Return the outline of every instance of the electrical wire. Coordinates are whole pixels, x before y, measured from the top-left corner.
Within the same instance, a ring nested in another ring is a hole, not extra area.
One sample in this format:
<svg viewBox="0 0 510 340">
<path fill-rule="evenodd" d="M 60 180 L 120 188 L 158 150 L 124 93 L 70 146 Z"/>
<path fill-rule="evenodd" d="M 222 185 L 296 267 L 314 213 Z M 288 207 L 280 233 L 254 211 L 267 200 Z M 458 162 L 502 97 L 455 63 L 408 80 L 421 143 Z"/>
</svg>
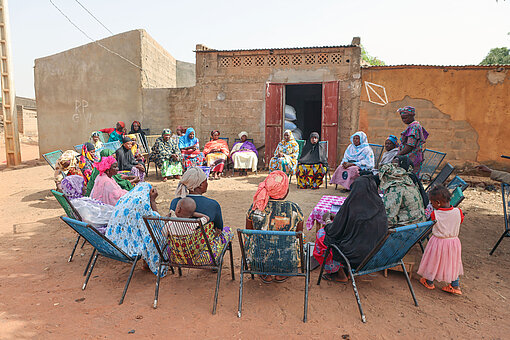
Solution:
<svg viewBox="0 0 510 340">
<path fill-rule="evenodd" d="M 96 17 L 81 3 L 77 0 L 74 1 L 77 3 L 90 15 L 102 26 L 112 35 L 114 35 L 114 33 L 109 29 Z"/>
</svg>

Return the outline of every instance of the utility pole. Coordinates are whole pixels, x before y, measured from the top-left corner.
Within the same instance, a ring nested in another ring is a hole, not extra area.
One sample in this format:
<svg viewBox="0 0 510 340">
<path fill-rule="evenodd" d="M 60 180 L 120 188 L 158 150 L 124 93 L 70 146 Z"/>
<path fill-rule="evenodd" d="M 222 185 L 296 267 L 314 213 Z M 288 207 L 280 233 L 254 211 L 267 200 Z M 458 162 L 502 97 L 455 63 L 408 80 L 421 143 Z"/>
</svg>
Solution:
<svg viewBox="0 0 510 340">
<path fill-rule="evenodd" d="M 7 0 L 0 0 L 0 66 L 1 82 L 2 104 L 2 112 L 3 116 L 6 154 L 7 166 L 14 166 L 21 164 L 21 155 L 16 108 L 15 107 L 15 91 L 13 78 L 12 61 L 10 46 L 9 16 Z"/>
</svg>

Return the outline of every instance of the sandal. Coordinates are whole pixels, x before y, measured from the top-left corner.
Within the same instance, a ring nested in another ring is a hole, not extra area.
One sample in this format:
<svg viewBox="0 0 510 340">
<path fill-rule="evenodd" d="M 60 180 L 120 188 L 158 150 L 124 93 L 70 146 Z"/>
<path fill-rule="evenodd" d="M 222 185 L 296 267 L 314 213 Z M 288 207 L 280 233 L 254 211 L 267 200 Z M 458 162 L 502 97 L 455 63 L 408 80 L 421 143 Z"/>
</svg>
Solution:
<svg viewBox="0 0 510 340">
<path fill-rule="evenodd" d="M 329 281 L 343 283 L 348 283 L 349 279 L 348 278 L 344 279 L 338 279 L 338 274 L 336 273 L 328 274 L 326 273 L 322 275 L 322 279 Z"/>
<path fill-rule="evenodd" d="M 450 284 L 448 285 L 443 287 L 442 290 L 449 293 L 456 295 L 462 295 L 462 292 L 459 287 L 454 287 Z"/>
<path fill-rule="evenodd" d="M 431 290 L 435 289 L 435 285 L 433 283 L 432 285 L 428 284 L 426 278 L 422 277 L 419 281 L 420 283 L 428 289 Z"/>
<path fill-rule="evenodd" d="M 271 275 L 259 275 L 259 279 L 264 283 L 269 284 L 273 281 L 273 279 Z"/>
<path fill-rule="evenodd" d="M 281 283 L 286 281 L 291 277 L 287 276 L 274 276 L 276 277 L 272 280 L 278 283 Z"/>
</svg>

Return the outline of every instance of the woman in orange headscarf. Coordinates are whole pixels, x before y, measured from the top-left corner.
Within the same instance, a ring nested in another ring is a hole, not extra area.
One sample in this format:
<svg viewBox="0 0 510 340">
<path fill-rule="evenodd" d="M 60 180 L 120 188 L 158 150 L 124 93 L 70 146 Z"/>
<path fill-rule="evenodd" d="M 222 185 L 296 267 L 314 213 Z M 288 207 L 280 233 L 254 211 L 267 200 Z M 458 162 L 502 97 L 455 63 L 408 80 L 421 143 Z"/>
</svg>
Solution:
<svg viewBox="0 0 510 340">
<path fill-rule="evenodd" d="M 246 228 L 249 229 L 279 231 L 303 231 L 303 214 L 300 208 L 296 203 L 284 200 L 288 196 L 289 186 L 289 179 L 283 171 L 277 170 L 270 173 L 266 179 L 259 184 L 257 192 L 254 196 L 253 203 L 247 213 L 246 222 Z M 250 261 L 256 256 L 260 256 L 260 249 L 266 249 L 264 255 L 269 256 L 274 246 L 268 244 L 276 241 L 269 238 L 256 244 L 247 245 L 247 260 Z M 297 239 L 285 244 L 280 244 L 286 248 L 279 250 L 280 254 L 284 256 L 294 263 L 299 263 Z M 270 283 L 271 281 L 282 282 L 288 279 L 288 277 L 280 276 L 261 276 L 261 280 L 266 283 Z"/>
</svg>

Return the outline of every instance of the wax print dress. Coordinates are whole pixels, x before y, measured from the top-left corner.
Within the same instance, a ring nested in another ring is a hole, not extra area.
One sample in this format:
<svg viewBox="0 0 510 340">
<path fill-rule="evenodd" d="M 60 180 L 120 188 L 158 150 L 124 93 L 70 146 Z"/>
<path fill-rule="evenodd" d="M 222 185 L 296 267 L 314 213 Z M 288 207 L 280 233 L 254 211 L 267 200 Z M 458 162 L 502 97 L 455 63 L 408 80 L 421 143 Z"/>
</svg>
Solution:
<svg viewBox="0 0 510 340">
<path fill-rule="evenodd" d="M 199 140 L 196 136 L 195 130 L 191 127 L 186 130 L 185 135 L 180 137 L 179 142 L 179 147 L 181 151 L 183 159 L 184 167 L 186 169 L 193 166 L 202 166 L 205 160 L 205 158 L 202 152 L 200 152 L 199 145 Z M 185 147 L 195 146 L 197 148 L 194 150 L 184 150 Z M 195 134 L 194 138 L 190 138 L 191 133 Z"/>
<path fill-rule="evenodd" d="M 425 142 L 429 135 L 428 133 L 421 125 L 418 121 L 414 121 L 408 125 L 408 127 L 401 134 L 401 143 L 399 147 L 399 152 L 407 145 L 413 147 L 413 150 L 407 155 L 410 159 L 412 163 L 414 173 L 419 173 L 423 162 L 423 156 L 424 146 Z"/>
<path fill-rule="evenodd" d="M 149 193 L 152 187 L 149 183 L 144 182 L 138 184 L 135 188 L 121 198 L 118 202 L 113 213 L 105 234 L 111 241 L 130 256 L 141 255 L 153 273 L 157 275 L 160 257 L 149 233 L 143 221 L 142 216 L 148 216 L 159 217 L 160 215 L 151 209 Z M 165 276 L 168 268 L 162 267 L 161 277 Z"/>
<path fill-rule="evenodd" d="M 219 139 L 215 140 L 212 140 L 205 144 L 204 149 L 204 153 L 206 156 L 207 165 L 211 168 L 211 171 L 216 172 L 222 172 L 224 168 L 225 163 L 229 155 L 229 148 L 225 140 Z M 213 152 L 213 150 L 220 150 L 218 151 Z"/>
<path fill-rule="evenodd" d="M 182 156 L 177 143 L 171 138 L 165 142 L 163 135 L 166 134 L 171 134 L 171 130 L 167 129 L 163 131 L 162 136 L 157 139 L 154 145 L 150 156 L 150 160 L 156 163 L 157 167 L 161 169 L 161 175 L 164 177 L 174 176 L 178 176 L 182 175 L 183 171 L 182 164 Z M 173 159 L 172 156 L 173 155 L 177 156 L 177 159 Z"/>
<path fill-rule="evenodd" d="M 313 189 L 317 189 L 323 184 L 323 179 L 327 172 L 327 153 L 325 144 L 317 142 L 313 145 L 309 139 L 305 144 L 300 158 L 298 164 L 296 173 L 297 183 L 297 187 L 301 189 L 311 188 Z M 319 134 L 315 133 L 314 137 L 318 138 Z"/>
<path fill-rule="evenodd" d="M 299 153 L 299 146 L 290 130 L 286 130 L 285 133 L 287 133 L 291 136 L 289 141 L 285 141 L 285 139 L 280 142 L 275 150 L 274 155 L 271 159 L 269 165 L 270 171 L 279 170 L 283 171 L 288 175 L 294 175 L 297 165 L 297 161 Z M 279 152 L 283 154 L 283 157 L 278 157 Z"/>
</svg>

